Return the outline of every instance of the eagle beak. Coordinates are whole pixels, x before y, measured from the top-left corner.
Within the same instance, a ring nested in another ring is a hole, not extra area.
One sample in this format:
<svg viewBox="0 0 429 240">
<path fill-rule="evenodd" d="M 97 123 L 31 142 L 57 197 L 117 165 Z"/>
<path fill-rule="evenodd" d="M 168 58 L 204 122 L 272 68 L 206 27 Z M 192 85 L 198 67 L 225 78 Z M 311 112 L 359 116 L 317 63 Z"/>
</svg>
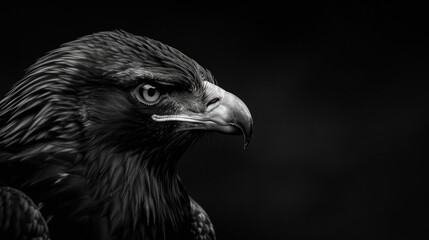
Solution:
<svg viewBox="0 0 429 240">
<path fill-rule="evenodd" d="M 203 82 L 208 103 L 204 112 L 202 113 L 197 113 L 188 111 L 175 115 L 152 115 L 152 119 L 157 122 L 174 121 L 186 122 L 186 125 L 179 130 L 197 130 L 214 131 L 229 134 L 243 134 L 244 138 L 244 148 L 246 148 L 249 143 L 252 134 L 253 122 L 250 111 L 241 99 L 219 87 L 207 81 Z"/>
</svg>

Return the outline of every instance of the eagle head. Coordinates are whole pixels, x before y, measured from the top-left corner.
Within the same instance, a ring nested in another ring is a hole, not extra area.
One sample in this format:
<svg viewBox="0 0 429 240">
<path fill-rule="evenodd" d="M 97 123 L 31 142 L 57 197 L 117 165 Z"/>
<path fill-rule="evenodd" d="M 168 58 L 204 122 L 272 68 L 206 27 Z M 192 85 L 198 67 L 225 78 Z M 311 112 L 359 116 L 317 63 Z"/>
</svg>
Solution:
<svg viewBox="0 0 429 240">
<path fill-rule="evenodd" d="M 53 140 L 57 142 L 68 142 L 67 150 L 102 144 L 120 151 L 137 151 L 145 149 L 180 152 L 206 131 L 215 131 L 230 134 L 243 134 L 247 146 L 252 130 L 252 118 L 246 105 L 237 97 L 219 87 L 211 73 L 196 62 L 179 51 L 158 41 L 144 37 L 136 36 L 123 31 L 112 31 L 95 33 L 65 44 L 40 59 L 30 68 L 22 81 L 17 84 L 2 101 L 3 117 L 10 119 L 3 129 L 17 128 L 14 134 L 2 140 L 9 145 L 30 143 L 43 140 Z M 15 122 L 21 122 L 18 130 Z"/>
</svg>

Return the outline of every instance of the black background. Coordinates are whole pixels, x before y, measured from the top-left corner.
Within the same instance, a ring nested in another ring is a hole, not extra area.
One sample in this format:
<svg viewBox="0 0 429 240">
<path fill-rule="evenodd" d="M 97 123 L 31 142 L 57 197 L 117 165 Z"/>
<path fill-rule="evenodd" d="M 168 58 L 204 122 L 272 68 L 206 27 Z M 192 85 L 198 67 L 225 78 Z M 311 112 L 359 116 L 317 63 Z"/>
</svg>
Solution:
<svg viewBox="0 0 429 240">
<path fill-rule="evenodd" d="M 239 96 L 251 110 L 254 120 L 254 136 L 247 150 L 242 150 L 242 138 L 214 134 L 198 143 L 185 154 L 180 165 L 181 176 L 189 192 L 209 213 L 215 225 L 219 239 L 319 239 L 327 237 L 338 239 L 412 239 L 424 232 L 427 238 L 428 224 L 426 189 L 426 170 L 422 162 L 427 160 L 426 150 L 428 89 L 423 86 L 428 79 L 428 28 L 424 21 L 427 14 L 422 6 L 376 2 L 369 3 L 346 1 L 342 3 L 311 3 L 276 5 L 258 5 L 222 4 L 213 2 L 149 5 L 142 3 L 141 7 L 102 9 L 59 8 L 55 9 L 1 9 L 0 55 L 1 95 L 5 94 L 15 81 L 22 77 L 24 70 L 44 53 L 78 37 L 98 31 L 120 29 L 157 39 L 180 50 L 210 70 L 223 88 Z"/>
</svg>

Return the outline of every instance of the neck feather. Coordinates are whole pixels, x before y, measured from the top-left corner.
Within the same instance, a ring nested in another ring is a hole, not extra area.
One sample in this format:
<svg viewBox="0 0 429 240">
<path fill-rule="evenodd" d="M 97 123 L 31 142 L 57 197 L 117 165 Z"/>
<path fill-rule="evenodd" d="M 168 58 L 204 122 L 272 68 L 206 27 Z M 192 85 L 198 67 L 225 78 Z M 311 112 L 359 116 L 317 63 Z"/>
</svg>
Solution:
<svg viewBox="0 0 429 240">
<path fill-rule="evenodd" d="M 145 153 L 136 154 L 128 153 L 118 153 L 111 149 L 95 149 L 89 152 L 85 160 L 85 173 L 92 185 L 92 197 L 101 203 L 103 214 L 107 214 L 112 231 L 131 226 L 134 230 L 142 227 L 157 234 L 168 232 L 176 232 L 180 227 L 187 220 L 189 212 L 189 198 L 183 188 L 174 168 L 168 165 L 164 166 L 160 165 L 159 162 L 167 162 L 171 159 L 160 159 L 160 156 L 152 155 Z"/>
</svg>

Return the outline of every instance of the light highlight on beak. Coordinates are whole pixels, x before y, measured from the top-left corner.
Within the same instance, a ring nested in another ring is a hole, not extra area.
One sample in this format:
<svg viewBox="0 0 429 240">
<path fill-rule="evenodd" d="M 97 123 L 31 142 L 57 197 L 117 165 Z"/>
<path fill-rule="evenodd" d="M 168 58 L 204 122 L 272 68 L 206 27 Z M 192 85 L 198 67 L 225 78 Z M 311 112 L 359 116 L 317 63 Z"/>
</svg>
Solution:
<svg viewBox="0 0 429 240">
<path fill-rule="evenodd" d="M 152 119 L 157 122 L 172 121 L 179 121 L 189 123 L 184 127 L 179 130 L 198 130 L 215 131 L 227 134 L 243 134 L 244 138 L 244 148 L 246 148 L 251 138 L 253 125 L 253 121 L 249 110 L 242 100 L 236 96 L 205 80 L 204 85 L 208 99 L 208 103 L 206 107 L 205 112 L 201 113 L 189 112 L 185 112 L 175 115 L 152 115 Z"/>
</svg>

